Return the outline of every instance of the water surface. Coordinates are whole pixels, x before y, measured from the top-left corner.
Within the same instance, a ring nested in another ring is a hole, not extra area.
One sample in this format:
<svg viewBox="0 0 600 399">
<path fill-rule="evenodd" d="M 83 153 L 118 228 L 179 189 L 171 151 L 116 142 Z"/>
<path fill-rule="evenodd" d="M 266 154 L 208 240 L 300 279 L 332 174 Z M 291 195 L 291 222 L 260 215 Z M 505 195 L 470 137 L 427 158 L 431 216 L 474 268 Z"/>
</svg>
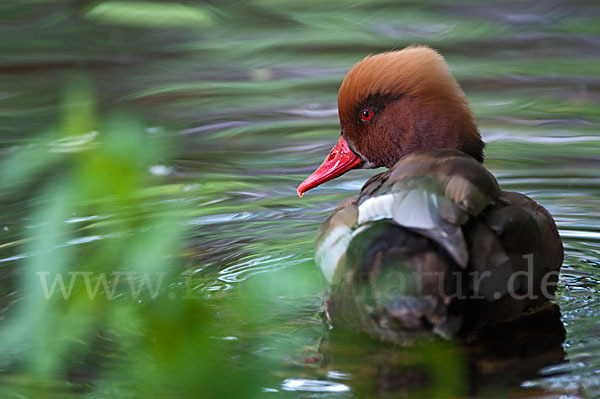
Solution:
<svg viewBox="0 0 600 399">
<path fill-rule="evenodd" d="M 248 397 L 343 398 L 379 395 L 505 397 L 591 397 L 600 394 L 599 308 L 600 256 L 600 55 L 599 6 L 594 2 L 428 2 L 283 2 L 268 0 L 201 2 L 64 2 L 10 1 L 0 5 L 0 149 L 3 158 L 0 233 L 2 320 L 15 346 L 2 350 L 3 395 L 33 397 L 71 394 L 94 397 L 131 396 L 153 390 L 153 382 L 169 393 L 234 393 Z M 433 343 L 418 353 L 370 347 L 371 343 L 340 340 L 331 344 L 319 317 L 325 284 L 312 259 L 312 238 L 321 222 L 340 200 L 357 192 L 373 171 L 355 171 L 297 198 L 295 188 L 319 164 L 339 135 L 336 106 L 337 89 L 346 71 L 365 55 L 414 43 L 428 44 L 440 51 L 466 92 L 486 144 L 486 164 L 504 189 L 523 192 L 545 206 L 554 216 L 565 244 L 565 259 L 556 300 L 566 332 L 564 360 L 548 358 L 534 369 L 503 380 L 493 368 L 476 382 L 468 375 L 464 351 L 449 344 Z M 157 295 L 143 293 L 135 301 L 126 295 L 102 306 L 80 307 L 82 314 L 106 314 L 114 323 L 77 317 L 57 301 L 61 317 L 44 319 L 28 296 L 27 270 L 114 271 L 116 261 L 124 271 L 166 272 L 168 284 Z M 401 374 L 386 365 L 396 356 L 406 363 Z M 419 363 L 434 371 L 419 380 Z M 75 345 L 74 354 L 65 357 L 64 345 Z M 326 349 L 340 355 L 323 361 Z M 34 340 L 19 339 L 35 330 Z M 177 364 L 171 375 L 162 369 Z M 144 366 L 135 374 L 131 363 Z"/>
</svg>

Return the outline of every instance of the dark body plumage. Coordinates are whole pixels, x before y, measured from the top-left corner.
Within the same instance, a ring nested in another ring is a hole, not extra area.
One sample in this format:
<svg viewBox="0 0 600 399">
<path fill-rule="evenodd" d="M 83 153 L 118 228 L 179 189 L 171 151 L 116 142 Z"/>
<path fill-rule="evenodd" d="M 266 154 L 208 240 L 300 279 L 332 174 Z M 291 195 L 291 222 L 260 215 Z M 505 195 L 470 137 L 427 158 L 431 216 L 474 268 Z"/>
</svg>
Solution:
<svg viewBox="0 0 600 399">
<path fill-rule="evenodd" d="M 486 324 L 506 320 L 546 301 L 553 294 L 563 256 L 562 245 L 553 220 L 545 209 L 524 195 L 500 190 L 494 177 L 479 163 L 465 153 L 449 150 L 414 152 L 399 161 L 393 168 L 370 179 L 363 187 L 359 196 L 347 200 L 330 215 L 321 228 L 316 240 L 317 252 L 331 231 L 342 224 L 348 227 L 347 233 L 351 236 L 346 250 L 336 263 L 328 306 L 328 313 L 334 323 L 364 331 L 384 341 L 404 342 L 415 337 L 415 333 L 432 331 L 443 336 L 465 334 Z"/>
</svg>

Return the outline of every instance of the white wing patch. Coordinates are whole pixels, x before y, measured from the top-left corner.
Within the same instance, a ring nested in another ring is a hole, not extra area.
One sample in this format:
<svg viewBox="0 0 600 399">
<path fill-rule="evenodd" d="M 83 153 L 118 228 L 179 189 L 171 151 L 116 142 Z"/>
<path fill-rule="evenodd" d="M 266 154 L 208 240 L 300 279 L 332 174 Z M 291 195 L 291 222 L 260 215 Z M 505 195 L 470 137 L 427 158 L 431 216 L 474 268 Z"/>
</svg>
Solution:
<svg viewBox="0 0 600 399">
<path fill-rule="evenodd" d="M 393 192 L 369 198 L 358 206 L 358 225 L 379 220 L 390 219 L 399 225 L 414 231 L 433 240 L 446 249 L 449 255 L 463 268 L 467 266 L 469 256 L 465 240 L 460 226 L 449 223 L 440 216 L 438 205 L 439 199 L 437 193 L 421 189 L 414 189 L 407 191 Z"/>
<path fill-rule="evenodd" d="M 434 228 L 440 224 L 440 217 L 436 209 L 437 199 L 437 195 L 420 189 L 409 190 L 411 191 L 391 193 L 369 198 L 359 206 L 358 211 L 359 215 L 358 220 L 359 224 L 385 219 L 392 219 L 400 225 L 408 228 L 429 229 Z"/>
<path fill-rule="evenodd" d="M 392 193 L 369 198 L 362 203 L 358 208 L 358 224 L 360 225 L 368 222 L 392 218 L 392 213 L 393 207 L 396 201 L 396 194 Z"/>
<path fill-rule="evenodd" d="M 340 260 L 345 254 L 347 248 L 352 238 L 352 229 L 346 226 L 340 226 L 333 228 L 316 249 L 315 259 L 327 281 L 331 283 L 336 270 L 340 262 Z"/>
</svg>

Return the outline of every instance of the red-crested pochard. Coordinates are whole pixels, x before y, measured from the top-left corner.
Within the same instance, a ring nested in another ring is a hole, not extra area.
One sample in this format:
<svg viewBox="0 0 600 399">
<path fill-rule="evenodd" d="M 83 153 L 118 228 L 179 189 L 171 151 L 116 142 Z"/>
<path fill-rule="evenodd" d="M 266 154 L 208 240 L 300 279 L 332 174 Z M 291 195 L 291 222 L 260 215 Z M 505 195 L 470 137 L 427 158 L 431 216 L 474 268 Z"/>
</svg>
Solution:
<svg viewBox="0 0 600 399">
<path fill-rule="evenodd" d="M 464 93 L 450 73 L 442 56 L 427 46 L 411 46 L 404 49 L 366 57 L 348 72 L 339 90 L 338 102 L 341 136 L 321 166 L 298 187 L 299 195 L 352 169 L 385 167 L 390 169 L 367 180 L 359 195 L 347 199 L 328 217 L 319 230 L 315 242 L 316 260 L 331 285 L 331 291 L 327 304 L 329 316 L 333 322 L 365 332 L 383 341 L 402 342 L 419 332 L 432 332 L 445 337 L 459 336 L 482 326 L 507 320 L 542 304 L 553 296 L 563 258 L 563 247 L 555 224 L 548 211 L 525 195 L 501 190 L 492 174 L 482 165 L 484 146 Z"/>
</svg>

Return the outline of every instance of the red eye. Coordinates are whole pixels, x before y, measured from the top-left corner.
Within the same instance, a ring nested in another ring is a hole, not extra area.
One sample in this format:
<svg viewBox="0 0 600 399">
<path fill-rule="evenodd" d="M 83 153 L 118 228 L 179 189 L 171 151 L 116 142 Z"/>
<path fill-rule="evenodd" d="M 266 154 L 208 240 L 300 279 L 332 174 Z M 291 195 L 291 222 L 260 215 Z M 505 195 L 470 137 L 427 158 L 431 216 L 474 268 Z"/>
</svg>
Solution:
<svg viewBox="0 0 600 399">
<path fill-rule="evenodd" d="M 373 111 L 372 111 L 368 109 L 363 109 L 360 113 L 360 117 L 362 121 L 368 121 L 372 119 L 374 115 Z"/>
</svg>

